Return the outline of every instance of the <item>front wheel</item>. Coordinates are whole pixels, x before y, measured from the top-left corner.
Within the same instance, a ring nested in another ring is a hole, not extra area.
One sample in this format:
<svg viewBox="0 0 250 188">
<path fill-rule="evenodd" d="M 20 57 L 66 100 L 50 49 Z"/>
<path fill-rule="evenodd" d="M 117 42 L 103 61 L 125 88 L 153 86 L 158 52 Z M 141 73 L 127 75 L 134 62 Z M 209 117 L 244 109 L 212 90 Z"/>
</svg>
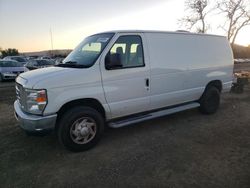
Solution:
<svg viewBox="0 0 250 188">
<path fill-rule="evenodd" d="M 68 149 L 72 151 L 77 152 L 87 150 L 95 146 L 99 140 L 103 131 L 104 125 L 104 121 L 102 115 L 94 109 L 89 107 L 85 107 L 79 106 L 71 109 L 66 112 L 63 116 L 59 122 L 58 135 L 59 141 Z"/>
<path fill-rule="evenodd" d="M 215 87 L 213 86 L 207 87 L 203 94 L 199 102 L 200 102 L 200 111 L 204 114 L 212 114 L 216 112 L 219 107 L 220 103 L 220 94 L 219 90 Z"/>
</svg>

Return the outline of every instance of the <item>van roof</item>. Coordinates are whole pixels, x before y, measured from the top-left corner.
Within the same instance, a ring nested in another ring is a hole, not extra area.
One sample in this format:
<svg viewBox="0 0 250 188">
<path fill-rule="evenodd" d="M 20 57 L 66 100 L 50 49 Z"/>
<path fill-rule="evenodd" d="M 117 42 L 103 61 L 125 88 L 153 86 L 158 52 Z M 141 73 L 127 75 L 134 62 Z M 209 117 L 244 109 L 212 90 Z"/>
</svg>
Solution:
<svg viewBox="0 0 250 188">
<path fill-rule="evenodd" d="M 196 33 L 185 31 L 180 30 L 176 31 L 169 31 L 147 30 L 110 30 L 112 31 L 100 32 L 103 33 L 163 33 L 174 34 L 191 35 L 208 36 L 218 37 L 222 37 L 225 38 L 225 36 L 218 35 L 212 34 Z"/>
</svg>

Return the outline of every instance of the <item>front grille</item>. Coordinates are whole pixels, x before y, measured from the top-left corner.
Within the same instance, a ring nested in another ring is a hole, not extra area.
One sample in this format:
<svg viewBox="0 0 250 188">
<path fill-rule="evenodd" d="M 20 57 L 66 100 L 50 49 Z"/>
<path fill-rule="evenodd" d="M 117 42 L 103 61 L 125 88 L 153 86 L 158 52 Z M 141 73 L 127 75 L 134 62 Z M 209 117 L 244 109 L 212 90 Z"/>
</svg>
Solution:
<svg viewBox="0 0 250 188">
<path fill-rule="evenodd" d="M 13 72 L 13 73 L 18 75 L 24 72 L 24 71 L 15 72 L 17 71 Z"/>
<path fill-rule="evenodd" d="M 16 96 L 19 103 L 22 109 L 25 109 L 25 103 L 26 105 L 25 99 L 26 101 L 25 96 L 25 92 L 23 86 L 17 83 L 16 84 Z"/>
</svg>

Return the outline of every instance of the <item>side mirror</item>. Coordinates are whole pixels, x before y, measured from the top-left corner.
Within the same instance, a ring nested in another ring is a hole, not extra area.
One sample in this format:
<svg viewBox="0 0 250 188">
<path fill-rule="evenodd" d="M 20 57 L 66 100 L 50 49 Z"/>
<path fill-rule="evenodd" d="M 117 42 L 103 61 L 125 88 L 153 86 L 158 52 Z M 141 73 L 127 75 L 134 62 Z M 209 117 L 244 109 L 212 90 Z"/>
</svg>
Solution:
<svg viewBox="0 0 250 188">
<path fill-rule="evenodd" d="M 105 59 L 105 66 L 107 70 L 109 70 L 121 68 L 123 67 L 122 64 L 121 58 L 121 54 L 116 53 L 112 54 L 109 53 L 109 55 L 108 53 Z"/>
</svg>

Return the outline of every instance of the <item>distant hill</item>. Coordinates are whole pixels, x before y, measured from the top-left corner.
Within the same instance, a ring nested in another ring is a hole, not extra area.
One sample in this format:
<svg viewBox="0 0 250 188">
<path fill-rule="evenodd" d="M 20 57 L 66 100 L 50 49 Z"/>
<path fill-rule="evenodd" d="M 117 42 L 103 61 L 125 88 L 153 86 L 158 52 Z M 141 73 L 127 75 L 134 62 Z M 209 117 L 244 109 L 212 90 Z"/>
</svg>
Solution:
<svg viewBox="0 0 250 188">
<path fill-rule="evenodd" d="M 50 57 L 59 56 L 66 56 L 73 50 L 69 49 L 65 49 L 61 50 L 50 50 L 35 52 L 28 52 L 20 53 L 26 56 L 46 56 Z"/>
</svg>

